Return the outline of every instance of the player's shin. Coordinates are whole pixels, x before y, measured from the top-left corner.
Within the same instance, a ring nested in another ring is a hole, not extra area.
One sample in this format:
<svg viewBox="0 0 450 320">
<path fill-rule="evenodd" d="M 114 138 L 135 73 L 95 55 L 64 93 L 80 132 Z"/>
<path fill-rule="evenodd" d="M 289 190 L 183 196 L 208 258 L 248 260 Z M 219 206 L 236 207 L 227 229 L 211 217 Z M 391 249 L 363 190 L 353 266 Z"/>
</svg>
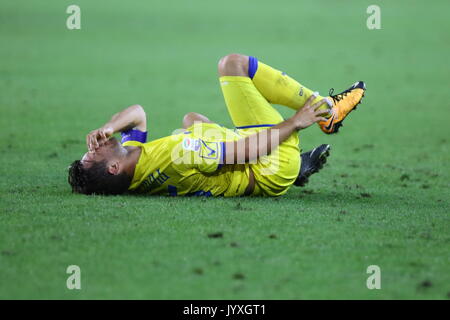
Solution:
<svg viewBox="0 0 450 320">
<path fill-rule="evenodd" d="M 255 86 L 267 100 L 271 103 L 287 106 L 295 110 L 301 109 L 309 98 L 314 92 L 302 85 L 294 79 L 290 77 L 285 73 L 271 67 L 259 61 L 255 57 L 249 56 L 249 76 L 252 80 Z M 317 102 L 324 98 L 319 95 L 313 102 Z M 327 105 L 322 105 L 320 109 L 327 109 Z M 332 106 L 331 101 L 330 101 L 328 106 Z"/>
</svg>

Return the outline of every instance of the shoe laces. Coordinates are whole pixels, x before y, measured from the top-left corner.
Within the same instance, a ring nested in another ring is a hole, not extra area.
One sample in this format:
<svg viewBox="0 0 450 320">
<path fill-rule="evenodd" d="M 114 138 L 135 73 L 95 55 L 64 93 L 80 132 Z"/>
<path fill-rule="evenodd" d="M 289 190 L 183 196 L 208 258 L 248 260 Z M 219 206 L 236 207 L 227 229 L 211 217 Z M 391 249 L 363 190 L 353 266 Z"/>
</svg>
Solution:
<svg viewBox="0 0 450 320">
<path fill-rule="evenodd" d="M 352 90 L 348 89 L 338 94 L 334 95 L 333 96 L 334 90 L 334 88 L 331 88 L 329 91 L 329 96 L 334 100 L 335 104 L 344 98 L 344 97 Z"/>
</svg>

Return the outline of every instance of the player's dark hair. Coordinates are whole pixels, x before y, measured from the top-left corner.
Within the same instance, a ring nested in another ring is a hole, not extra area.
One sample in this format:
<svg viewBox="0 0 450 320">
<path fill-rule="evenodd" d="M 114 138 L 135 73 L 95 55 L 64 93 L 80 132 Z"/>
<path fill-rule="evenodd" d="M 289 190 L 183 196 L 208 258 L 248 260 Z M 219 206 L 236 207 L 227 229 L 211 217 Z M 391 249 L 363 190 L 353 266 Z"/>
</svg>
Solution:
<svg viewBox="0 0 450 320">
<path fill-rule="evenodd" d="M 72 192 L 87 194 L 91 194 L 114 195 L 121 194 L 127 191 L 131 183 L 132 178 L 125 173 L 123 173 L 116 175 L 110 174 L 107 170 L 106 161 L 96 162 L 89 168 L 84 168 L 80 160 L 76 160 L 69 166 L 68 181 L 72 188 Z"/>
</svg>

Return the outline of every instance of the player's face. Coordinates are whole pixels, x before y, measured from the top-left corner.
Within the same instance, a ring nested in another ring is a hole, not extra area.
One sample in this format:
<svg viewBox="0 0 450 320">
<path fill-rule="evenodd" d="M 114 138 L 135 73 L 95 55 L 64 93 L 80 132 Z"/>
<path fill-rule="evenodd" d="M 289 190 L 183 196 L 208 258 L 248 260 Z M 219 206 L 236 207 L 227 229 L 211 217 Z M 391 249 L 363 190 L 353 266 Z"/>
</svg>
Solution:
<svg viewBox="0 0 450 320">
<path fill-rule="evenodd" d="M 121 145 L 113 136 L 104 144 L 98 148 L 93 152 L 89 152 L 85 153 L 81 160 L 85 168 L 89 168 L 92 164 L 96 162 L 100 162 L 105 160 L 107 161 L 113 158 L 121 153 L 123 147 Z"/>
</svg>

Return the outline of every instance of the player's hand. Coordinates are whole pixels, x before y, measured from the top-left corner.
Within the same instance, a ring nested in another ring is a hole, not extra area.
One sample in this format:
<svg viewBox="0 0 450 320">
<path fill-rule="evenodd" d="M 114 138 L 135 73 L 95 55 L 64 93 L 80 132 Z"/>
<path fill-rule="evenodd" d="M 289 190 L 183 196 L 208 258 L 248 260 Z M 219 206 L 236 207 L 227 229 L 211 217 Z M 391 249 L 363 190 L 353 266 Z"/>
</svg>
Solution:
<svg viewBox="0 0 450 320">
<path fill-rule="evenodd" d="M 299 110 L 296 113 L 291 119 L 292 119 L 297 130 L 301 130 L 306 128 L 310 126 L 314 123 L 321 121 L 325 121 L 327 120 L 323 115 L 330 115 L 330 110 L 318 109 L 323 105 L 328 103 L 325 98 L 313 104 L 313 101 L 317 96 L 313 94 L 307 101 L 303 107 Z"/>
<path fill-rule="evenodd" d="M 86 140 L 87 146 L 89 152 L 93 152 L 101 146 L 112 136 L 114 132 L 112 128 L 110 127 L 103 127 L 92 131 L 86 136 Z"/>
</svg>

